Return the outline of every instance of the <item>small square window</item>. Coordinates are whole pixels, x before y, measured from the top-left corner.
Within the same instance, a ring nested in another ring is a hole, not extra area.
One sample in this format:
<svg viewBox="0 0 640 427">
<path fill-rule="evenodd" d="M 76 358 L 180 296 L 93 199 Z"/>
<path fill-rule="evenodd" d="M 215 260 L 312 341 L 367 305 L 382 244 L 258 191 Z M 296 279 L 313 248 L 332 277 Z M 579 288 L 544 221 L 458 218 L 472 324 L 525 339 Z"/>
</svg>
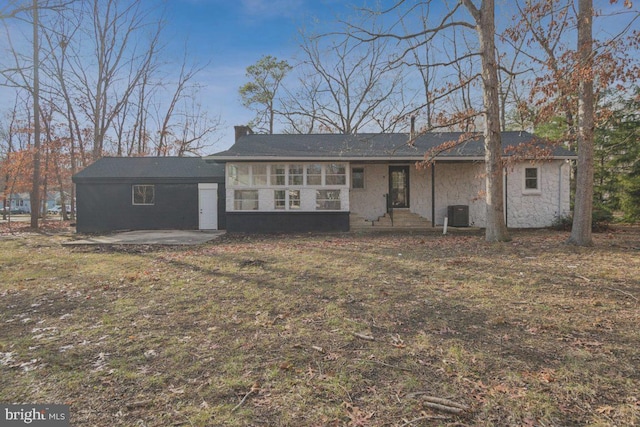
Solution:
<svg viewBox="0 0 640 427">
<path fill-rule="evenodd" d="M 132 195 L 133 205 L 155 205 L 155 190 L 154 185 L 132 185 Z"/>
<path fill-rule="evenodd" d="M 538 168 L 525 168 L 525 190 L 539 190 L 539 185 Z"/>
<path fill-rule="evenodd" d="M 364 168 L 360 167 L 356 168 L 352 168 L 352 174 L 351 178 L 352 188 L 355 189 L 364 189 Z"/>
</svg>

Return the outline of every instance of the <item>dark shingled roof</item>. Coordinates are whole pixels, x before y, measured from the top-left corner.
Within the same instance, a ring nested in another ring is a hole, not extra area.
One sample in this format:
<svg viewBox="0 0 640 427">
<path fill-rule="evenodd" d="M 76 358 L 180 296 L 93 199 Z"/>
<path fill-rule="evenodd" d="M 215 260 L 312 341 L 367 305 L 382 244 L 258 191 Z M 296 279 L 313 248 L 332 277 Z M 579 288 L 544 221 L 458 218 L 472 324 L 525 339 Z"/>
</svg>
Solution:
<svg viewBox="0 0 640 427">
<path fill-rule="evenodd" d="M 208 159 L 224 161 L 236 160 L 267 160 L 271 159 L 286 160 L 325 159 L 357 160 L 361 159 L 378 160 L 421 160 L 427 151 L 446 142 L 458 140 L 462 134 L 458 132 L 447 132 L 445 133 L 428 133 L 418 136 L 412 145 L 408 145 L 409 137 L 405 133 L 344 135 L 338 134 L 315 134 L 305 135 L 283 134 L 270 135 L 262 134 L 251 134 L 240 137 L 232 147 L 225 151 L 208 156 Z M 483 138 L 480 134 L 477 138 L 466 141 L 451 149 L 438 154 L 438 159 L 484 159 Z M 526 132 L 502 132 L 503 148 L 533 143 L 537 146 L 547 146 L 546 141 Z M 551 147 L 553 158 L 574 158 L 575 153 L 562 147 Z"/>
<path fill-rule="evenodd" d="M 219 177 L 224 179 L 224 164 L 206 161 L 198 157 L 103 157 L 83 170 L 73 176 L 73 182 L 106 181 L 140 179 L 155 181 L 162 180 L 185 181 L 193 181 L 197 180 L 203 182 L 208 179 Z"/>
</svg>

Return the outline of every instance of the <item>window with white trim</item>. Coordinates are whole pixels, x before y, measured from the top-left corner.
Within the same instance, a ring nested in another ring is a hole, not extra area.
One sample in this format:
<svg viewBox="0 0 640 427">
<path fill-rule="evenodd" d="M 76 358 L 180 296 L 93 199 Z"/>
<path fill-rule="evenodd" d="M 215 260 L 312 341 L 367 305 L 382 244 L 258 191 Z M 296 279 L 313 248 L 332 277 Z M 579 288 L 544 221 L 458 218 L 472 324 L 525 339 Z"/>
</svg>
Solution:
<svg viewBox="0 0 640 427">
<path fill-rule="evenodd" d="M 364 189 L 365 172 L 363 167 L 356 167 L 352 168 L 351 180 L 352 188 L 355 189 Z"/>
<path fill-rule="evenodd" d="M 285 179 L 286 175 L 286 165 L 271 165 L 271 185 L 278 186 L 282 186 L 286 183 Z"/>
<path fill-rule="evenodd" d="M 340 196 L 341 190 L 316 190 L 316 210 L 341 210 L 341 203 Z"/>
<path fill-rule="evenodd" d="M 346 185 L 346 169 L 345 164 L 338 163 L 326 164 L 325 184 L 328 186 L 331 185 Z"/>
<path fill-rule="evenodd" d="M 307 185 L 315 185 L 319 186 L 322 185 L 322 164 L 310 164 L 306 166 L 307 181 Z"/>
<path fill-rule="evenodd" d="M 303 165 L 299 164 L 290 164 L 288 170 L 288 185 L 302 186 L 304 183 L 304 169 Z"/>
<path fill-rule="evenodd" d="M 301 204 L 300 190 L 274 190 L 274 208 L 277 210 L 300 210 Z"/>
<path fill-rule="evenodd" d="M 266 164 L 253 164 L 252 167 L 252 186 L 266 186 L 268 182 L 267 177 L 267 169 L 268 169 Z"/>
<path fill-rule="evenodd" d="M 250 185 L 250 165 L 244 164 L 230 164 L 228 170 L 229 185 L 246 186 Z"/>
<path fill-rule="evenodd" d="M 132 205 L 155 205 L 155 185 L 132 185 Z"/>
<path fill-rule="evenodd" d="M 300 190 L 288 190 L 288 206 L 290 210 L 300 210 L 301 206 Z"/>
<path fill-rule="evenodd" d="M 234 210 L 258 210 L 259 206 L 258 201 L 258 190 L 234 190 Z"/>
<path fill-rule="evenodd" d="M 286 208 L 286 190 L 274 190 L 274 208 L 277 210 L 285 210 Z"/>
<path fill-rule="evenodd" d="M 534 192 L 540 190 L 539 175 L 539 168 L 535 167 L 525 168 L 524 175 L 524 191 Z"/>
</svg>

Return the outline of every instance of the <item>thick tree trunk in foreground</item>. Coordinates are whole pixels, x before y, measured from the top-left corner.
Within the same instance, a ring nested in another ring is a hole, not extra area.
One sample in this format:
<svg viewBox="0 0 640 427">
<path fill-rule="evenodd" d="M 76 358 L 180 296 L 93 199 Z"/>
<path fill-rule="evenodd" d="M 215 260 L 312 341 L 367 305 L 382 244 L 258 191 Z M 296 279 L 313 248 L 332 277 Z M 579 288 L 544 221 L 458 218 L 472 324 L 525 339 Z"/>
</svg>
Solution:
<svg viewBox="0 0 640 427">
<path fill-rule="evenodd" d="M 592 27 L 593 7 L 592 0 L 579 0 L 578 36 L 578 47 L 579 61 L 578 72 L 579 86 L 578 115 L 577 119 L 578 125 L 577 141 L 578 151 L 577 171 L 573 223 L 569 243 L 581 246 L 587 246 L 592 245 L 592 214 L 594 171 L 593 159 L 594 155 L 594 103 L 593 80 L 593 50 Z"/>
<path fill-rule="evenodd" d="M 479 39 L 482 62 L 482 72 L 485 125 L 484 137 L 485 141 L 486 207 L 486 228 L 485 239 L 490 242 L 509 241 L 510 237 L 504 220 L 502 146 L 500 127 L 500 114 L 498 84 L 497 65 L 495 53 L 495 20 L 494 13 L 495 9 L 494 0 L 484 0 L 480 9 L 475 8 L 470 0 L 465 0 L 464 4 L 474 16 Z"/>
</svg>

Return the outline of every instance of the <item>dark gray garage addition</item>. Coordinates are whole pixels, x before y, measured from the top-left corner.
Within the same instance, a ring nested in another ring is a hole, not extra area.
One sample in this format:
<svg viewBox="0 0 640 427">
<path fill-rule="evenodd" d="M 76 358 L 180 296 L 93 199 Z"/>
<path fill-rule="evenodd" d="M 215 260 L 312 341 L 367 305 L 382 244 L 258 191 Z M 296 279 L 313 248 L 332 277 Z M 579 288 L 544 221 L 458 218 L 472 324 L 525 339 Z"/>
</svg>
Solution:
<svg viewBox="0 0 640 427">
<path fill-rule="evenodd" d="M 77 213 L 77 232 L 91 233 L 121 230 L 160 230 L 165 229 L 198 230 L 225 229 L 225 200 L 224 165 L 193 157 L 103 157 L 74 176 L 73 181 L 76 185 Z"/>
</svg>

